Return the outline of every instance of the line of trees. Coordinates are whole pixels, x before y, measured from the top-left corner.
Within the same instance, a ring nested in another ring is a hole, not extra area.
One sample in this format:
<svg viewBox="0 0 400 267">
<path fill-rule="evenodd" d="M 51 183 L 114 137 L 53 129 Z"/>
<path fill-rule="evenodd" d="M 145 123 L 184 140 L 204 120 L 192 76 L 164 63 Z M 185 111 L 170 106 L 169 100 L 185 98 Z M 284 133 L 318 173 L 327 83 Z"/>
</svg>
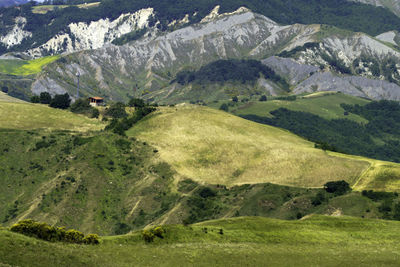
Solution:
<svg viewBox="0 0 400 267">
<path fill-rule="evenodd" d="M 62 109 L 66 109 L 70 107 L 71 100 L 68 93 L 62 94 L 57 94 L 53 97 L 47 92 L 43 92 L 38 96 L 36 95 L 31 97 L 31 102 L 34 103 L 48 104 L 50 107 Z"/>
</svg>

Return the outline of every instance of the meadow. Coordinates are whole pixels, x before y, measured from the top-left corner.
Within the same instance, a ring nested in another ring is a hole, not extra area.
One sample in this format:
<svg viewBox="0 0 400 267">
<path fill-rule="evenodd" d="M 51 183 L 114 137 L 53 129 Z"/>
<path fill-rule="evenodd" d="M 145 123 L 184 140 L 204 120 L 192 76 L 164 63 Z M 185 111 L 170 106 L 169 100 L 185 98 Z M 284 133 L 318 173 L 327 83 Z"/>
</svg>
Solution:
<svg viewBox="0 0 400 267">
<path fill-rule="evenodd" d="M 147 142 L 157 148 L 162 159 L 172 166 L 180 177 L 189 178 L 200 183 L 232 185 L 263 183 L 267 182 L 300 187 L 320 187 L 328 181 L 340 180 L 344 179 L 351 184 L 358 184 L 361 191 L 367 185 L 360 181 L 360 177 L 368 177 L 373 180 L 375 176 L 371 171 L 379 171 L 384 164 L 377 164 L 375 169 L 370 168 L 372 162 L 380 162 L 365 158 L 328 152 L 314 148 L 314 144 L 287 131 L 278 128 L 251 122 L 221 111 L 199 106 L 189 105 L 182 105 L 175 107 L 164 107 L 139 123 L 127 132 L 128 135 Z M 396 181 L 400 165 L 387 163 L 391 166 L 395 175 L 390 188 L 396 191 L 400 189 Z"/>
<path fill-rule="evenodd" d="M 304 96 L 299 96 L 295 101 L 277 100 L 272 99 L 264 102 L 257 101 L 253 101 L 246 103 L 241 103 L 230 108 L 230 112 L 238 116 L 251 114 L 266 117 L 273 117 L 270 113 L 272 111 L 280 108 L 284 108 L 295 111 L 301 111 L 320 116 L 326 119 L 342 119 L 346 118 L 358 122 L 367 122 L 364 118 L 354 114 L 344 115 L 344 109 L 339 105 L 343 103 L 348 104 L 358 104 L 360 105 L 367 104 L 369 100 L 339 93 L 332 92 L 328 93 L 324 92 L 320 92 Z M 212 106 L 216 107 L 215 104 Z"/>
<path fill-rule="evenodd" d="M 96 246 L 46 242 L 14 233 L 4 229 L 0 230 L 0 265 L 35 266 L 134 266 L 263 266 L 267 264 L 271 266 L 380 266 L 397 266 L 400 259 L 398 239 L 400 232 L 400 222 L 342 217 L 314 216 L 296 221 L 285 221 L 256 217 L 244 217 L 204 222 L 188 226 L 176 225 L 163 226 L 165 234 L 163 239 L 158 238 L 152 243 L 147 243 L 142 239 L 140 231 L 121 236 L 102 237 L 100 245 Z"/>
<path fill-rule="evenodd" d="M 0 59 L 0 73 L 21 76 L 36 74 L 42 71 L 42 68 L 46 65 L 58 59 L 60 56 L 47 56 L 49 57 L 44 57 L 36 59 L 30 60 L 5 59 Z"/>
</svg>

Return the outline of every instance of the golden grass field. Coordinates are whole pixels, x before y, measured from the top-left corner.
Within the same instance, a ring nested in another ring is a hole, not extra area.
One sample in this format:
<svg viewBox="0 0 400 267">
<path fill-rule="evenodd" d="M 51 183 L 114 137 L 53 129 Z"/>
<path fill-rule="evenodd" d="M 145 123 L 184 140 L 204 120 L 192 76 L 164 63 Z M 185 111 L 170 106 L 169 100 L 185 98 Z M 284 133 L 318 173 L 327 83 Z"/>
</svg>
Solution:
<svg viewBox="0 0 400 267">
<path fill-rule="evenodd" d="M 51 108 L 46 105 L 37 104 L 33 104 L 17 100 L 11 97 L 0 95 L 0 128 L 7 129 L 22 129 L 26 130 L 35 129 L 62 130 L 80 131 L 97 130 L 103 129 L 104 125 L 95 119 L 90 119 L 82 115 L 78 115 L 68 111 Z"/>
<path fill-rule="evenodd" d="M 304 187 L 319 187 L 328 181 L 339 180 L 345 180 L 352 184 L 359 190 L 380 184 L 379 188 L 383 190 L 387 187 L 394 191 L 400 191 L 400 183 L 396 182 L 400 175 L 400 165 L 360 157 L 322 151 L 314 148 L 314 144 L 285 130 L 248 121 L 221 111 L 199 106 L 184 105 L 171 108 L 163 107 L 158 111 L 129 130 L 127 134 L 138 138 L 149 143 L 158 148 L 161 158 L 174 167 L 180 177 L 189 178 L 202 183 L 232 185 L 269 182 L 279 184 Z M 392 172 L 394 178 L 389 181 L 381 173 Z"/>
</svg>

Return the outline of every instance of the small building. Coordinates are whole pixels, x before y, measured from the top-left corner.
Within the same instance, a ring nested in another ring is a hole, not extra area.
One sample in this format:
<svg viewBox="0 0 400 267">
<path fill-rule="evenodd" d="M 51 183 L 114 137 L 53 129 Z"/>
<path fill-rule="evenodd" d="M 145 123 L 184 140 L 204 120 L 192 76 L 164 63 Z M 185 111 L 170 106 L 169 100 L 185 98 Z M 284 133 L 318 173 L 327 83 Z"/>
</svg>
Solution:
<svg viewBox="0 0 400 267">
<path fill-rule="evenodd" d="M 93 106 L 102 106 L 104 103 L 104 99 L 100 97 L 89 97 L 90 105 Z"/>
</svg>

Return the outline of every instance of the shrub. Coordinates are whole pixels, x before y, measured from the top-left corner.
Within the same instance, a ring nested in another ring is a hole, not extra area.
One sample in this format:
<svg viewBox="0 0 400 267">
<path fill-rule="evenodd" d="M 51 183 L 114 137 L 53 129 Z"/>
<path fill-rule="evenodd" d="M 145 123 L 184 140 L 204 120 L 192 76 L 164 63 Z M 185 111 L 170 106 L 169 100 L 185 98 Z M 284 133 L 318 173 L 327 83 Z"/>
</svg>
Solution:
<svg viewBox="0 0 400 267">
<path fill-rule="evenodd" d="M 70 110 L 75 113 L 79 113 L 79 114 L 91 112 L 92 111 L 92 107 L 90 104 L 89 100 L 85 98 L 81 98 L 77 100 L 71 105 Z"/>
<path fill-rule="evenodd" d="M 34 103 L 40 103 L 40 97 L 36 95 L 35 95 L 31 97 L 31 102 Z"/>
<path fill-rule="evenodd" d="M 160 238 L 164 238 L 163 234 L 165 233 L 164 229 L 160 226 L 156 227 L 152 230 L 154 235 Z"/>
<path fill-rule="evenodd" d="M 109 109 L 108 108 L 105 114 L 113 118 L 122 118 L 127 117 L 127 114 L 125 110 L 125 106 L 123 103 L 119 102 L 112 104 Z"/>
<path fill-rule="evenodd" d="M 262 95 L 259 99 L 259 101 L 263 101 L 261 102 L 267 101 L 267 99 L 266 95 Z"/>
<path fill-rule="evenodd" d="M 238 102 L 238 97 L 236 96 L 235 95 L 232 99 L 233 102 Z"/>
<path fill-rule="evenodd" d="M 150 243 L 154 241 L 155 235 L 151 232 L 153 231 L 145 230 L 142 233 L 143 239 L 144 237 L 145 242 Z"/>
<path fill-rule="evenodd" d="M 8 93 L 9 90 L 7 86 L 2 86 L 1 91 L 5 93 Z"/>
<path fill-rule="evenodd" d="M 92 108 L 91 118 L 98 118 L 100 114 L 99 110 L 95 108 Z"/>
<path fill-rule="evenodd" d="M 213 197 L 216 196 L 216 195 L 215 191 L 208 187 L 203 187 L 203 188 L 199 190 L 199 196 L 203 198 Z"/>
<path fill-rule="evenodd" d="M 329 182 L 324 185 L 324 189 L 329 193 L 333 193 L 336 196 L 343 195 L 350 191 L 351 191 L 351 189 L 349 185 L 346 181 L 342 180 L 343 181 L 335 181 Z"/>
<path fill-rule="evenodd" d="M 92 245 L 99 244 L 99 236 L 96 234 L 89 234 L 83 238 L 83 243 L 85 244 Z"/>
<path fill-rule="evenodd" d="M 50 104 L 50 103 L 52 99 L 51 95 L 47 92 L 42 92 L 39 97 L 41 105 L 42 104 Z"/>
<path fill-rule="evenodd" d="M 163 239 L 164 237 L 165 231 L 161 226 L 157 226 L 149 230 L 145 230 L 142 232 L 142 236 L 145 241 L 145 242 L 149 243 L 153 242 L 156 237 Z"/>
<path fill-rule="evenodd" d="M 29 236 L 52 242 L 59 241 L 72 243 L 85 244 L 99 244 L 99 239 L 98 235 L 90 234 L 85 237 L 83 233 L 79 231 L 71 229 L 66 231 L 64 227 L 54 227 L 49 225 L 45 223 L 41 223 L 28 219 L 27 220 L 23 220 L 13 225 L 10 229 L 11 231 L 23 234 Z"/>
<path fill-rule="evenodd" d="M 223 103 L 220 107 L 219 109 L 227 112 L 229 111 L 229 108 L 227 104 L 225 103 Z"/>
<path fill-rule="evenodd" d="M 134 98 L 130 99 L 130 100 L 128 104 L 131 107 L 144 107 L 146 105 L 144 101 L 144 100 L 137 98 Z"/>
</svg>

